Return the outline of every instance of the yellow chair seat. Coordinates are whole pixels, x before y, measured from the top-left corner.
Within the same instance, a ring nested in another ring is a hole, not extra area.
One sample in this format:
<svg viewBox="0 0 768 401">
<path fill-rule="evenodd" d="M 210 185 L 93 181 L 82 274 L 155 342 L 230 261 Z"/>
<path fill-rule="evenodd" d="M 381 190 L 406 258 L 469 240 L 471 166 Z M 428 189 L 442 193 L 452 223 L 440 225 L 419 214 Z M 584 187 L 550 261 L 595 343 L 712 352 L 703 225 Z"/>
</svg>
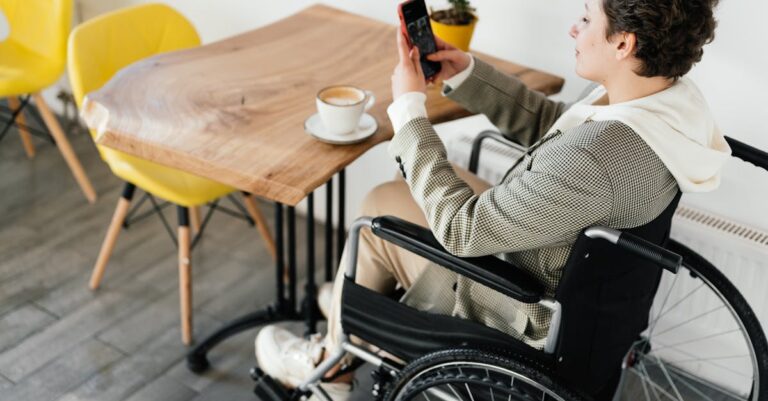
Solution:
<svg viewBox="0 0 768 401">
<path fill-rule="evenodd" d="M 12 40 L 0 41 L 0 98 L 5 97 L 37 92 L 54 84 L 63 71 L 63 61 L 56 62 L 28 49 Z"/>
<path fill-rule="evenodd" d="M 99 147 L 103 158 L 116 176 L 135 185 L 145 191 L 178 205 L 189 207 L 205 204 L 230 193 L 235 190 L 234 188 L 214 181 L 129 155 L 121 152 L 104 147 Z"/>
<path fill-rule="evenodd" d="M 80 108 L 86 93 L 97 90 L 122 68 L 134 62 L 159 53 L 198 46 L 200 42 L 196 30 L 186 19 L 173 9 L 164 4 L 143 4 L 108 13 L 90 20 L 74 29 L 69 40 L 69 76 L 77 104 Z M 116 176 L 135 185 L 145 191 L 178 205 L 189 207 L 204 204 L 234 191 L 232 187 L 101 146 L 97 146 L 103 159 Z"/>
</svg>

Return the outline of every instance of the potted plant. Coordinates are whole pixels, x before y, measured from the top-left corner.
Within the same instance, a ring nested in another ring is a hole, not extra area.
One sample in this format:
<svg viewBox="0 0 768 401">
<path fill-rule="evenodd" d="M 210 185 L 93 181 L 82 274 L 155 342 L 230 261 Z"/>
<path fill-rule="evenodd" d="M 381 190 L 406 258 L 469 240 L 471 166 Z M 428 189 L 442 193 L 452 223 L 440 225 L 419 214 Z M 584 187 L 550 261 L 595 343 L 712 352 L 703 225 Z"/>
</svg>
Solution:
<svg viewBox="0 0 768 401">
<path fill-rule="evenodd" d="M 431 25 L 434 34 L 442 39 L 446 42 L 464 51 L 468 51 L 471 39 L 477 19 L 477 17 L 474 13 L 475 9 L 470 6 L 469 0 L 448 0 L 450 7 L 446 9 L 434 11 L 430 6 Z"/>
</svg>

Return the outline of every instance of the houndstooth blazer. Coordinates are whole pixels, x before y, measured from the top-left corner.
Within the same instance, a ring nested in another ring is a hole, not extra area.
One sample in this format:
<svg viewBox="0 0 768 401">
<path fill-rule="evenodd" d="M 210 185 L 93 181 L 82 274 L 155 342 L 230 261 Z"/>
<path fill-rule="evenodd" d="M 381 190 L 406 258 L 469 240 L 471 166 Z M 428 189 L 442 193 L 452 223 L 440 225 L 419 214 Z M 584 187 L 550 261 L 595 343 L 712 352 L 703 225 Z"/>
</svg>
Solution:
<svg viewBox="0 0 768 401">
<path fill-rule="evenodd" d="M 496 255 L 528 271 L 542 282 L 550 295 L 554 294 L 572 246 L 582 230 L 595 224 L 621 229 L 635 227 L 648 223 L 660 214 L 678 192 L 676 181 L 658 157 L 631 128 L 619 121 L 589 121 L 566 131 L 547 131 L 566 109 L 566 104 L 550 100 L 540 93 L 529 90 L 517 79 L 498 71 L 477 59 L 476 65 L 470 77 L 457 88 L 445 94 L 472 112 L 485 114 L 504 134 L 529 148 L 523 157 L 514 162 L 500 183 L 477 196 L 455 173 L 446 156 L 445 148 L 427 119 L 419 118 L 410 121 L 396 133 L 389 146 L 390 155 L 397 160 L 413 196 L 424 212 L 435 236 L 448 251 L 459 256 Z M 536 347 L 542 347 L 551 316 L 549 310 L 541 306 L 523 304 L 442 268 L 434 267 L 427 270 L 406 293 L 405 302 L 418 308 L 474 320 L 508 333 Z"/>
</svg>

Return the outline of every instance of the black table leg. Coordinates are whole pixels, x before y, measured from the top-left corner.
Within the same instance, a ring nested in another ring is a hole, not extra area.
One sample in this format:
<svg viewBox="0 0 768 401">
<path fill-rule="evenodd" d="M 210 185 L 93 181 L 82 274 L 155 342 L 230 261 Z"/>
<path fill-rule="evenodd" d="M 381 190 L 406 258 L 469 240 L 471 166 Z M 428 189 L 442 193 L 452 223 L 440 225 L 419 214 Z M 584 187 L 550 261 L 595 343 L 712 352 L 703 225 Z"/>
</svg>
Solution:
<svg viewBox="0 0 768 401">
<path fill-rule="evenodd" d="M 343 169 L 338 173 L 339 185 L 338 192 L 339 190 L 338 215 L 337 240 L 337 247 L 336 264 L 338 265 L 340 262 L 343 250 L 345 245 L 346 235 L 344 227 L 345 227 L 345 170 Z"/>
<path fill-rule="evenodd" d="M 208 369 L 210 364 L 206 355 L 212 348 L 229 337 L 251 328 L 272 322 L 293 319 L 297 317 L 295 310 L 291 310 L 285 299 L 283 277 L 284 267 L 283 214 L 283 204 L 275 203 L 275 229 L 277 257 L 276 261 L 277 291 L 276 303 L 264 309 L 247 314 L 238 318 L 219 329 L 193 348 L 187 356 L 187 366 L 192 372 L 200 373 Z M 293 247 L 289 242 L 289 250 L 295 250 L 295 243 Z M 296 222 L 289 219 L 289 224 Z M 296 239 L 289 237 L 289 241 Z"/>
<path fill-rule="evenodd" d="M 307 334 L 311 334 L 316 332 L 316 323 L 317 319 L 316 310 L 316 294 L 315 271 L 314 212 L 314 196 L 311 192 L 307 198 L 307 275 L 305 289 L 305 297 L 302 305 L 306 321 Z"/>
<path fill-rule="evenodd" d="M 288 308 L 293 311 L 295 311 L 297 307 L 296 286 L 297 277 L 296 270 L 296 235 L 295 212 L 295 207 L 291 206 L 288 206 L 287 211 L 287 220 L 288 224 L 287 228 L 288 242 L 288 270 L 289 274 L 288 289 Z"/>
<path fill-rule="evenodd" d="M 326 199 L 325 230 L 325 280 L 330 282 L 333 278 L 333 271 L 334 273 L 333 264 L 333 179 L 331 178 L 326 185 Z"/>
<path fill-rule="evenodd" d="M 265 324 L 286 320 L 295 320 L 300 318 L 301 311 L 297 311 L 296 292 L 296 245 L 295 208 L 289 205 L 287 209 L 287 251 L 289 279 L 286 299 L 283 277 L 285 269 L 283 205 L 276 202 L 275 211 L 275 225 L 276 245 L 278 257 L 276 261 L 277 287 L 276 303 L 264 309 L 247 314 L 238 318 L 219 329 L 193 348 L 187 356 L 187 366 L 192 372 L 200 373 L 206 370 L 210 365 L 206 354 L 215 346 L 229 337 L 251 328 Z M 303 303 L 303 311 L 309 333 L 315 332 L 317 318 L 316 287 L 314 277 L 315 270 L 314 247 L 314 197 L 312 193 L 308 196 L 307 235 L 307 245 L 308 249 L 306 294 Z M 344 170 L 340 170 L 339 175 L 338 246 L 338 254 L 336 258 L 340 258 L 345 243 L 344 216 Z M 332 213 L 327 213 L 325 237 L 326 245 L 326 277 L 331 279 L 332 261 Z M 332 209 L 332 195 L 328 195 L 327 211 Z M 333 190 L 330 180 L 328 185 L 329 193 Z"/>
</svg>

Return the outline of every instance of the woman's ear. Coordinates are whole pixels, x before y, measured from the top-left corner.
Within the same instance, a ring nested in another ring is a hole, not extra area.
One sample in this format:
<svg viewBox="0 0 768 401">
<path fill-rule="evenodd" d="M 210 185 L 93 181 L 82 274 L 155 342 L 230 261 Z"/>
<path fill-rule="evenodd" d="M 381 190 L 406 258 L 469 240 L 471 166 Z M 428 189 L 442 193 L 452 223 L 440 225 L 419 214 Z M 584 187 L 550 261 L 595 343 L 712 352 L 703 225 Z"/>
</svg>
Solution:
<svg viewBox="0 0 768 401">
<path fill-rule="evenodd" d="M 634 55 L 636 48 L 636 35 L 633 33 L 621 32 L 614 35 L 614 43 L 616 51 L 616 60 L 623 60 L 629 58 Z"/>
</svg>

